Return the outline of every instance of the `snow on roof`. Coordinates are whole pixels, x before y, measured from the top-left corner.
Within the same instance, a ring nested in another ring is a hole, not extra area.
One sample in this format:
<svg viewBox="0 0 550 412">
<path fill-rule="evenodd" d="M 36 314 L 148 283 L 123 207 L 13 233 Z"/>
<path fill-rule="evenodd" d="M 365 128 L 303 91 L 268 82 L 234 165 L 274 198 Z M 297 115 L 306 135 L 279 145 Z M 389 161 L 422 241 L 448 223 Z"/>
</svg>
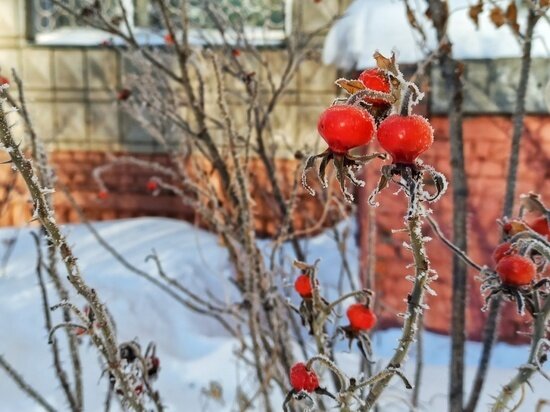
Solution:
<svg viewBox="0 0 550 412">
<path fill-rule="evenodd" d="M 386 55 L 395 50 L 400 63 L 412 63 L 420 60 L 436 47 L 435 31 L 431 23 L 424 15 L 426 5 L 425 1 L 415 0 L 410 2 L 418 21 L 425 31 L 427 38 L 425 50 L 420 45 L 420 35 L 408 24 L 404 0 L 354 0 L 343 16 L 331 29 L 325 41 L 323 60 L 325 64 L 333 64 L 344 69 L 360 69 L 374 65 L 372 55 L 377 50 Z M 454 57 L 461 59 L 489 59 L 521 56 L 521 48 L 511 29 L 507 25 L 496 28 L 490 20 L 489 15 L 491 7 L 487 5 L 479 17 L 478 29 L 468 15 L 468 9 L 474 0 L 450 0 L 449 37 L 453 45 Z M 536 57 L 550 57 L 550 22 L 544 18 L 537 23 L 531 54 Z M 522 32 L 525 19 L 524 13 L 520 13 L 518 19 Z"/>
</svg>

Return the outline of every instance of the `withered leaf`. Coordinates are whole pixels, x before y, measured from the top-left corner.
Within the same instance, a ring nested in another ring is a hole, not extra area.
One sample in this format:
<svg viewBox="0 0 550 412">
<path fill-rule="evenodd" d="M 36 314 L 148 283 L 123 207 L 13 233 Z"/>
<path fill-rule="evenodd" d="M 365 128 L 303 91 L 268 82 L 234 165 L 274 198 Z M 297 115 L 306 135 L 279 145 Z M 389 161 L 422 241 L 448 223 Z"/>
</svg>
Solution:
<svg viewBox="0 0 550 412">
<path fill-rule="evenodd" d="M 528 194 L 524 194 L 520 196 L 521 201 L 521 205 L 526 211 L 531 212 L 536 212 L 542 214 L 546 214 L 548 211 L 544 204 L 542 203 L 540 195 L 535 193 L 530 193 Z"/>
<path fill-rule="evenodd" d="M 364 84 L 361 81 L 357 80 L 349 80 L 342 78 L 337 80 L 336 80 L 335 84 L 347 91 L 348 93 L 353 94 L 361 90 L 364 90 L 365 88 Z"/>
<path fill-rule="evenodd" d="M 431 9 L 428 5 L 428 8 L 426 10 L 424 14 L 426 18 L 429 18 L 427 19 L 432 20 L 432 14 Z"/>
<path fill-rule="evenodd" d="M 408 21 L 411 26 L 412 27 L 418 31 L 422 37 L 425 42 L 426 39 L 426 35 L 423 29 L 419 23 L 418 22 L 413 11 L 409 5 L 408 1 L 405 1 L 406 11 Z"/>
<path fill-rule="evenodd" d="M 491 10 L 490 14 L 490 18 L 493 23 L 497 28 L 500 27 L 506 23 L 506 19 L 505 15 L 503 11 L 500 7 L 496 6 Z"/>
<path fill-rule="evenodd" d="M 518 13 L 517 7 L 514 0 L 512 0 L 508 6 L 506 10 L 506 18 L 508 22 L 516 34 L 519 34 L 519 25 L 517 21 Z"/>
<path fill-rule="evenodd" d="M 518 12 L 517 7 L 514 0 L 512 0 L 508 6 L 506 10 L 506 17 L 510 22 L 517 21 L 517 14 Z"/>
<path fill-rule="evenodd" d="M 470 7 L 468 12 L 469 16 L 476 26 L 476 28 L 479 28 L 479 16 L 483 10 L 483 3 L 481 0 L 475 5 Z"/>
<path fill-rule="evenodd" d="M 395 64 L 395 56 L 393 53 L 391 58 L 388 58 L 384 56 L 378 52 L 375 52 L 373 56 L 376 61 L 378 68 L 394 74 L 398 73 Z"/>
</svg>

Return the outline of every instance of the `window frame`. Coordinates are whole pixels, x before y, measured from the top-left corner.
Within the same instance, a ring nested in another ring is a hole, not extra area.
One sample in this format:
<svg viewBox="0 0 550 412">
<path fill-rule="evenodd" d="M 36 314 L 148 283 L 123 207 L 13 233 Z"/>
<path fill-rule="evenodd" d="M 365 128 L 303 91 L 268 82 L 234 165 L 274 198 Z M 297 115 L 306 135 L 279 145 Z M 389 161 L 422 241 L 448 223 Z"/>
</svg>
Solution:
<svg viewBox="0 0 550 412">
<path fill-rule="evenodd" d="M 98 29 L 90 27 L 62 27 L 44 32 L 36 32 L 35 27 L 35 10 L 33 6 L 34 0 L 27 0 L 26 14 L 27 40 L 37 46 L 52 47 L 93 47 L 102 46 L 107 42 L 113 46 L 125 46 L 124 40 Z M 291 33 L 293 16 L 293 0 L 281 0 L 284 4 L 284 29 L 266 29 L 258 27 L 249 27 L 245 28 L 247 42 L 256 47 L 272 47 L 282 45 Z M 219 35 L 218 30 L 206 28 L 190 28 L 189 33 L 189 43 L 193 46 L 222 46 L 224 42 Z M 157 31 L 151 28 L 134 25 L 135 19 L 132 19 L 131 26 L 138 43 L 145 46 L 165 46 L 164 36 L 166 31 Z M 239 40 L 234 38 L 227 41 L 231 45 L 237 45 Z M 137 0 L 122 0 L 126 2 L 133 2 Z"/>
</svg>

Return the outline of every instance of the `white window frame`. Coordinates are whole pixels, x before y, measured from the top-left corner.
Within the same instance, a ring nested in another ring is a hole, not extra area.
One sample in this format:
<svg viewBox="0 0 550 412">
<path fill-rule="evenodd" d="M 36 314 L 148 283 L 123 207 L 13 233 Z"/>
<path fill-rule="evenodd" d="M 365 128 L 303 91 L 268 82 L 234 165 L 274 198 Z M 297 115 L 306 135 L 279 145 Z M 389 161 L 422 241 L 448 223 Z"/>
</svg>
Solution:
<svg viewBox="0 0 550 412">
<path fill-rule="evenodd" d="M 121 46 L 125 44 L 124 40 L 98 29 L 87 27 L 62 27 L 46 32 L 40 32 L 33 35 L 34 44 L 45 46 L 75 46 L 90 47 L 99 46 L 108 42 L 114 46 Z M 284 4 L 285 20 L 283 30 L 265 29 L 258 27 L 245 28 L 245 36 L 248 42 L 255 46 L 276 46 L 282 44 L 292 31 L 292 20 L 293 0 L 282 0 Z M 139 44 L 154 46 L 160 46 L 165 45 L 164 36 L 166 32 L 157 32 L 145 27 L 135 26 L 133 18 L 129 22 L 133 33 Z M 223 40 L 216 29 L 191 29 L 188 34 L 190 44 L 194 46 L 217 45 L 223 45 Z M 133 15 L 134 5 L 134 0 L 122 0 L 126 8 L 128 15 Z M 229 43 L 236 46 L 238 42 L 237 36 L 231 37 L 230 33 L 226 33 Z M 35 11 L 29 10 L 30 14 Z"/>
</svg>

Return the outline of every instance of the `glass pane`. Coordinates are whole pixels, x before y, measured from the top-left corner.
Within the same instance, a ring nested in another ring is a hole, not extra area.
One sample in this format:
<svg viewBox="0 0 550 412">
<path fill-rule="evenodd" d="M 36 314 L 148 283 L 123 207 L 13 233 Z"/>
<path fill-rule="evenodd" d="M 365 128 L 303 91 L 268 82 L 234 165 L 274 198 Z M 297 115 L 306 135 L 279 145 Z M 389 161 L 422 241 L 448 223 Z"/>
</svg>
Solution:
<svg viewBox="0 0 550 412">
<path fill-rule="evenodd" d="M 246 27 L 262 28 L 269 30 L 284 30 L 285 18 L 285 0 L 188 0 L 188 14 L 193 28 L 216 28 L 216 21 L 228 28 L 232 25 L 239 28 Z M 32 23 L 34 33 L 48 32 L 63 27 L 74 27 L 84 25 L 76 18 L 51 0 L 31 0 L 33 16 Z M 156 29 L 164 29 L 162 22 L 162 16 L 156 2 L 152 0 L 122 0 L 130 5 L 126 9 L 132 14 L 130 18 L 135 21 L 136 25 L 143 27 L 147 26 Z M 89 0 L 60 0 L 70 10 L 84 10 L 90 12 L 99 12 L 108 20 L 121 15 L 119 0 L 100 0 L 100 10 L 94 10 L 91 5 L 95 2 Z M 181 20 L 181 14 L 182 0 L 166 0 L 171 11 L 174 15 L 174 23 L 178 24 Z"/>
<path fill-rule="evenodd" d="M 32 28 L 34 33 L 38 33 L 49 32 L 56 29 L 64 27 L 73 27 L 82 25 L 77 18 L 73 16 L 61 6 L 56 4 L 51 0 L 31 0 L 31 4 L 33 16 L 32 21 Z M 120 9 L 118 5 L 118 0 L 102 0 L 99 2 L 100 6 L 99 12 L 108 19 L 120 14 Z M 63 5 L 70 10 L 80 10 L 86 7 L 91 10 L 90 6 L 91 2 L 88 0 L 59 0 Z"/>
<path fill-rule="evenodd" d="M 284 30 L 285 18 L 285 0 L 218 0 L 214 1 L 202 0 L 188 0 L 188 13 L 191 23 L 194 28 L 216 28 L 216 20 L 225 26 L 224 27 L 228 28 L 232 25 L 239 27 L 247 27 L 262 28 L 270 30 Z M 162 28 L 162 19 L 159 10 L 155 7 L 150 7 L 149 12 L 149 25 L 158 29 Z M 169 0 L 170 7 L 173 14 L 180 15 L 181 12 L 182 0 Z M 173 20 L 178 22 L 178 19 Z"/>
</svg>

